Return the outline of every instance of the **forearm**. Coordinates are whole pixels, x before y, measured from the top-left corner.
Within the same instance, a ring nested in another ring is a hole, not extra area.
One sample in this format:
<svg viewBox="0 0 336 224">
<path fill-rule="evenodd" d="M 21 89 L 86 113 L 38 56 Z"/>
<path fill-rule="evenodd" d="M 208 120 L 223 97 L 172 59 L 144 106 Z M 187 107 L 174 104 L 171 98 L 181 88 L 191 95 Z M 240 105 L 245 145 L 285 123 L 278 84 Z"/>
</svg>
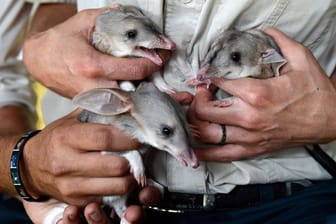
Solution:
<svg viewBox="0 0 336 224">
<path fill-rule="evenodd" d="M 10 157 L 14 146 L 22 134 L 28 130 L 32 127 L 32 120 L 27 109 L 22 106 L 5 106 L 0 109 L 0 117 L 1 121 L 0 132 L 0 156 L 1 160 L 0 165 L 0 192 L 4 192 L 12 195 L 16 195 L 16 192 L 11 182 L 10 173 Z"/>
<path fill-rule="evenodd" d="M 0 119 L 1 123 L 0 128 L 0 136 L 7 136 L 17 134 L 21 134 L 33 127 L 34 118 L 28 113 L 30 113 L 26 107 L 22 106 L 5 106 L 1 108 L 0 109 Z"/>
<path fill-rule="evenodd" d="M 29 36 L 39 32 L 42 32 L 60 23 L 61 23 L 73 15 L 77 12 L 77 9 L 75 4 L 60 3 L 57 3 L 53 4 L 44 4 L 40 5 L 35 15 L 33 20 L 29 31 L 27 36 L 29 37 Z"/>
<path fill-rule="evenodd" d="M 17 194 L 13 185 L 12 184 L 10 174 L 10 159 L 13 148 L 16 143 L 19 139 L 21 135 L 8 135 L 6 136 L 1 136 L 0 139 L 0 156 L 1 160 L 0 165 L 0 179 L 1 177 L 0 186 L 0 192 L 2 193 L 6 193 L 12 195 L 17 195 Z"/>
</svg>

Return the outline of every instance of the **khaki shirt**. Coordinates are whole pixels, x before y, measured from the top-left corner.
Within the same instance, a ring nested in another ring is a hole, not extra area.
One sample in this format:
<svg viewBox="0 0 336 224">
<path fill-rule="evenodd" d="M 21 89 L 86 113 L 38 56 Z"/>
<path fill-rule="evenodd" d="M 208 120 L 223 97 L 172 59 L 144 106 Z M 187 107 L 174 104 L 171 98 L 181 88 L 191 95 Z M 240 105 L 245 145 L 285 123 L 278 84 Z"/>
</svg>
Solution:
<svg viewBox="0 0 336 224">
<path fill-rule="evenodd" d="M 180 90 L 189 90 L 184 83 L 186 75 L 193 74 L 197 71 L 200 61 L 204 57 L 210 42 L 221 30 L 234 27 L 240 30 L 255 28 L 264 29 L 271 26 L 276 27 L 294 39 L 309 47 L 328 75 L 332 74 L 336 64 L 336 0 L 297 0 L 293 1 L 283 0 L 168 0 L 153 0 L 117 1 L 126 4 L 135 4 L 151 17 L 177 45 L 177 49 L 167 66 L 165 66 L 164 77 L 169 84 Z M 158 182 L 166 186 L 172 191 L 200 193 L 229 192 L 236 185 L 242 185 L 256 183 L 265 183 L 285 181 L 292 181 L 308 179 L 313 180 L 327 179 L 331 176 L 306 153 L 304 149 L 300 147 L 289 149 L 252 159 L 227 163 L 202 162 L 200 167 L 196 169 L 184 167 L 174 158 L 164 152 L 156 151 L 151 154 L 150 172 Z M 49 92 L 44 102 L 46 115 L 55 114 L 55 110 L 60 109 L 56 117 L 46 117 L 50 121 L 68 112 L 73 109 L 71 103 L 63 98 Z M 78 0 L 78 10 L 106 6 L 114 1 Z M 336 146 L 334 142 L 322 146 L 330 155 L 336 158 Z"/>
<path fill-rule="evenodd" d="M 31 83 L 27 76 L 22 62 L 19 58 L 24 36 L 24 32 L 27 26 L 29 20 L 30 10 L 32 8 L 23 1 L 16 1 L 5 0 L 1 1 L 0 14 L 0 86 L 0 107 L 8 105 L 13 105 L 22 104 L 28 107 L 32 111 L 34 111 L 34 95 L 30 85 Z"/>
<path fill-rule="evenodd" d="M 6 0 L 1 0 L 0 15 L 0 107 L 8 105 L 16 105 L 21 104 L 27 106 L 31 111 L 35 112 L 35 95 L 31 85 L 32 83 L 26 71 L 22 62 L 22 56 L 21 51 L 26 32 L 39 4 L 46 3 L 55 3 L 62 2 L 66 3 L 75 2 L 75 0 L 32 0 L 28 1 Z"/>
</svg>

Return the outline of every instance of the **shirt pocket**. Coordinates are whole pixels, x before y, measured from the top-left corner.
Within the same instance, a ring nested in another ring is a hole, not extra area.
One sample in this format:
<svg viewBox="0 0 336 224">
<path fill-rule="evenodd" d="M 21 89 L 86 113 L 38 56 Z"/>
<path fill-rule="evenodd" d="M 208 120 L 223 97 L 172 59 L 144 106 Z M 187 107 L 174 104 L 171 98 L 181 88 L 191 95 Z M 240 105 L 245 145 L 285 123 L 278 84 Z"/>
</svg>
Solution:
<svg viewBox="0 0 336 224">
<path fill-rule="evenodd" d="M 326 39 L 330 37 L 330 33 L 333 22 L 336 15 L 335 0 L 322 0 L 318 1 L 312 0 L 297 0 L 293 1 L 283 0 L 279 0 L 271 14 L 267 17 L 261 26 L 262 29 L 269 27 L 275 27 L 312 50 L 318 47 Z"/>
</svg>

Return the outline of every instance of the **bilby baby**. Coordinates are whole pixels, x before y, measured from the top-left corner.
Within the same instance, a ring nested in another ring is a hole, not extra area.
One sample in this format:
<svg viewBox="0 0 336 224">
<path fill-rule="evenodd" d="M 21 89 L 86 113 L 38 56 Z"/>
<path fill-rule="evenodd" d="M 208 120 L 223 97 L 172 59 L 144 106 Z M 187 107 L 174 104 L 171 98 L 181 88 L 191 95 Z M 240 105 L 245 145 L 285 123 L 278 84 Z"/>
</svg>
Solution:
<svg viewBox="0 0 336 224">
<path fill-rule="evenodd" d="M 73 100 L 74 104 L 84 109 L 78 116 L 79 120 L 83 122 L 90 122 L 109 125 L 113 125 L 145 145 L 142 149 L 117 153 L 129 160 L 131 172 L 139 184 L 143 186 L 146 184 L 146 179 L 144 166 L 140 152 L 147 150 L 146 145 L 168 152 L 186 166 L 196 168 L 199 164 L 195 154 L 189 145 L 189 132 L 186 120 L 179 104 L 167 94 L 160 91 L 151 83 L 144 82 L 139 85 L 135 91 L 126 92 L 120 89 L 93 89 L 78 95 Z M 103 196 L 103 203 L 112 206 L 117 214 L 121 219 L 121 223 L 129 223 L 123 217 L 126 207 L 126 202 L 128 195 Z M 56 223 L 63 213 L 66 204 L 60 204 L 50 211 L 44 221 L 45 224 Z M 111 153 L 109 152 L 102 152 L 105 154 Z"/>
</svg>

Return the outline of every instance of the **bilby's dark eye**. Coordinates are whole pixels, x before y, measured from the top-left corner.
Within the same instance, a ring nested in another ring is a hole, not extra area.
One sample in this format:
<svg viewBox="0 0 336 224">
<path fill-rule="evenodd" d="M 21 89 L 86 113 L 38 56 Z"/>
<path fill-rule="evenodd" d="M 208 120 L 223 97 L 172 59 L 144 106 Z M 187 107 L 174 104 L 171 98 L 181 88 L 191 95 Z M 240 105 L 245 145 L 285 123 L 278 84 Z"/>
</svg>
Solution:
<svg viewBox="0 0 336 224">
<path fill-rule="evenodd" d="M 241 56 L 242 55 L 238 52 L 232 52 L 230 56 L 231 60 L 235 62 L 240 62 Z"/>
<path fill-rule="evenodd" d="M 161 129 L 161 134 L 165 137 L 169 137 L 173 135 L 174 131 L 171 127 L 166 126 Z"/>
<path fill-rule="evenodd" d="M 135 30 L 131 30 L 127 31 L 126 35 L 128 39 L 135 39 L 137 36 L 137 31 Z"/>
</svg>

